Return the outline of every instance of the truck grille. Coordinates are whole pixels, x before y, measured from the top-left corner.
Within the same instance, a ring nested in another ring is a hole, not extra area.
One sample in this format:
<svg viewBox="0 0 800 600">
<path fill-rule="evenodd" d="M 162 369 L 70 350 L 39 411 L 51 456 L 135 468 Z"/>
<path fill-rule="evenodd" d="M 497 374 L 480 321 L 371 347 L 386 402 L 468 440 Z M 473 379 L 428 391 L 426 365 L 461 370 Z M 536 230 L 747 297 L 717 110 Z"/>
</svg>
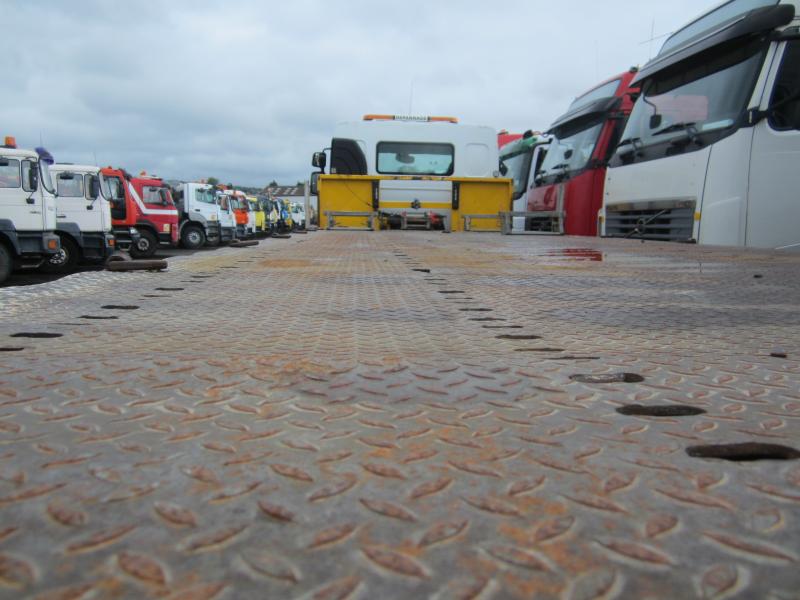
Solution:
<svg viewBox="0 0 800 600">
<path fill-rule="evenodd" d="M 620 210 L 607 208 L 605 233 L 606 237 L 630 237 L 659 240 L 674 241 L 689 241 L 693 240 L 694 206 L 678 208 L 649 208 Z"/>
</svg>

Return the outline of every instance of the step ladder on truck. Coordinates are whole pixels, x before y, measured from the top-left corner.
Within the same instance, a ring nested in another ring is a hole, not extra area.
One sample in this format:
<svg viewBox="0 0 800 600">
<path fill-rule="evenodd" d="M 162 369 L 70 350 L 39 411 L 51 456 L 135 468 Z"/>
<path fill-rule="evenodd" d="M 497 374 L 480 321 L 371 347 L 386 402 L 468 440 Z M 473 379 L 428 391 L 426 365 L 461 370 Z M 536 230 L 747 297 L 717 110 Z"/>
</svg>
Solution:
<svg viewBox="0 0 800 600">
<path fill-rule="evenodd" d="M 639 90 L 631 84 L 637 72 L 636 67 L 596 86 L 575 99 L 568 108 L 567 112 L 556 120 L 549 129 L 552 139 L 545 158 L 535 176 L 533 189 L 528 196 L 528 209 L 532 214 L 526 223 L 528 229 L 539 232 L 571 235 L 594 236 L 598 235 L 598 214 L 603 204 L 603 189 L 607 164 L 613 153 Z"/>
<path fill-rule="evenodd" d="M 606 175 L 604 205 L 601 215 L 603 235 L 707 244 L 800 250 L 800 84 L 800 4 L 796 1 L 732 0 L 705 13 L 666 39 L 658 55 L 641 69 L 633 83 L 642 89 Z"/>
<path fill-rule="evenodd" d="M 16 139 L 7 135 L 0 150 L 0 282 L 5 281 L 15 268 L 37 267 L 60 250 L 60 239 L 55 232 L 57 219 L 56 214 L 55 192 L 49 168 L 53 161 L 52 156 L 42 148 L 31 150 L 17 148 Z"/>
<path fill-rule="evenodd" d="M 101 179 L 100 168 L 96 166 L 65 163 L 57 163 L 50 166 L 51 174 L 55 183 L 57 216 L 56 232 L 60 239 L 60 251 L 48 259 L 42 266 L 43 270 L 50 272 L 67 272 L 82 262 L 100 264 L 107 261 L 117 249 L 115 237 L 113 233 L 110 201 L 105 197 Z"/>
<path fill-rule="evenodd" d="M 161 244 L 176 248 L 179 240 L 179 222 L 178 211 L 172 199 L 168 186 L 159 178 L 142 173 L 139 177 L 134 177 L 122 168 L 105 167 L 101 170 L 106 197 L 111 198 L 111 208 L 113 231 L 118 242 L 129 243 L 131 257 L 137 258 L 148 258 L 154 255 Z"/>
<path fill-rule="evenodd" d="M 441 229 L 447 231 L 500 231 L 500 213 L 511 209 L 511 181 L 500 175 L 496 132 L 489 127 L 459 124 L 454 117 L 408 117 L 392 115 L 366 115 L 362 121 L 341 123 L 336 126 L 328 151 L 314 153 L 311 164 L 320 170 L 311 176 L 311 195 L 318 195 L 318 211 L 321 228 L 330 229 Z M 324 172 L 329 163 L 330 172 Z"/>
</svg>

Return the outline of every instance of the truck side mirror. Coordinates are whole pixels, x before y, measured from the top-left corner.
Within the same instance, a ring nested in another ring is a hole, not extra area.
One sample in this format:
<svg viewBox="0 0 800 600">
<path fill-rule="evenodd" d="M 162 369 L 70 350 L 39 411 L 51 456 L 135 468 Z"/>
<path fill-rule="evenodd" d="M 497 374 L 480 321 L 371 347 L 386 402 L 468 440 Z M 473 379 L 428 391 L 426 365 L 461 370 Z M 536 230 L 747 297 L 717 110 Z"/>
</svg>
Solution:
<svg viewBox="0 0 800 600">
<path fill-rule="evenodd" d="M 327 158 L 325 152 L 315 152 L 312 157 L 312 166 L 320 169 L 324 173 L 327 162 Z"/>
<path fill-rule="evenodd" d="M 100 182 L 98 178 L 93 175 L 89 175 L 89 185 L 88 187 L 89 199 L 93 201 L 97 200 L 97 199 L 100 194 Z"/>
<path fill-rule="evenodd" d="M 508 172 L 508 168 L 506 164 L 505 163 L 501 161 L 499 165 L 499 171 L 501 175 L 505 176 Z"/>
<path fill-rule="evenodd" d="M 658 114 L 655 114 L 650 117 L 649 122 L 649 127 L 651 130 L 660 128 L 663 120 L 662 115 Z"/>
<path fill-rule="evenodd" d="M 318 196 L 318 183 L 320 172 L 315 172 L 311 174 L 310 183 L 310 194 L 314 196 Z"/>
<path fill-rule="evenodd" d="M 28 171 L 28 186 L 31 191 L 38 191 L 39 177 L 38 169 L 36 169 L 34 163 Z"/>
</svg>

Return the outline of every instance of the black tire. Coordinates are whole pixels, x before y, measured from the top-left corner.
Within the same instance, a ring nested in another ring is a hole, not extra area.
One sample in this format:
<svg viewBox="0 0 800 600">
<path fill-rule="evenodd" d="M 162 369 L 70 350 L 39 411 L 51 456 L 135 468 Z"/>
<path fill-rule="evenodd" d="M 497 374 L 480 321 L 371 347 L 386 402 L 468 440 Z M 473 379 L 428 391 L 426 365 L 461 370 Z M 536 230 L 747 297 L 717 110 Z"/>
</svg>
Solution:
<svg viewBox="0 0 800 600">
<path fill-rule="evenodd" d="M 74 270 L 80 259 L 80 252 L 76 244 L 69 238 L 61 236 L 60 243 L 61 248 L 59 252 L 51 256 L 45 260 L 41 267 L 42 271 L 48 273 L 65 273 Z"/>
<path fill-rule="evenodd" d="M 0 283 L 4 282 L 10 275 L 13 267 L 13 262 L 11 254 L 6 246 L 0 243 Z"/>
<path fill-rule="evenodd" d="M 200 227 L 193 225 L 186 225 L 181 232 L 181 244 L 186 249 L 195 250 L 203 246 L 206 242 L 206 236 L 204 230 Z"/>
<path fill-rule="evenodd" d="M 139 230 L 140 238 L 135 244 L 132 244 L 129 253 L 134 258 L 148 258 L 154 255 L 158 248 L 158 241 L 156 236 L 150 231 L 145 229 Z"/>
</svg>

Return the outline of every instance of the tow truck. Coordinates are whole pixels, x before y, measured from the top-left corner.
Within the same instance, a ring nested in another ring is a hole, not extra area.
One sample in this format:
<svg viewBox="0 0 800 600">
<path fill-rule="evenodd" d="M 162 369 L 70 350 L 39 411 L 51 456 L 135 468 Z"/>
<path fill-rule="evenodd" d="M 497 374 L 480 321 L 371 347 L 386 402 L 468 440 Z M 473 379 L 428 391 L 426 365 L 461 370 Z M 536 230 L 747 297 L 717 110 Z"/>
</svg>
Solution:
<svg viewBox="0 0 800 600">
<path fill-rule="evenodd" d="M 109 167 L 101 169 L 105 188 L 104 195 L 111 199 L 111 212 L 113 229 L 116 239 L 126 241 L 130 240 L 130 255 L 136 258 L 147 258 L 154 255 L 161 243 L 176 247 L 179 239 L 179 226 L 178 213 L 166 184 L 159 178 L 142 173 L 139 177 L 132 177 L 125 169 Z M 138 235 L 138 240 L 132 238 Z"/>
<path fill-rule="evenodd" d="M 56 232 L 60 239 L 60 251 L 49 258 L 41 267 L 48 272 L 64 272 L 72 269 L 80 262 L 103 263 L 115 253 L 116 243 L 112 229 L 111 206 L 109 200 L 103 196 L 99 166 L 95 166 L 64 163 L 58 163 L 51 166 L 51 173 L 55 181 L 57 217 Z"/>
<path fill-rule="evenodd" d="M 604 235 L 707 244 L 774 248 L 800 248 L 800 168 L 800 21 L 797 1 L 732 0 L 702 15 L 666 39 L 658 55 L 643 67 L 632 84 L 642 88 L 606 177 L 602 231 Z"/>
<path fill-rule="evenodd" d="M 36 267 L 60 250 L 60 239 L 55 232 L 56 218 L 55 192 L 48 165 L 53 162 L 51 155 L 41 147 L 36 150 L 18 149 L 15 138 L 7 136 L 0 151 L 0 282 L 6 281 L 14 268 Z"/>
<path fill-rule="evenodd" d="M 500 177 L 496 131 L 490 127 L 460 124 L 456 117 L 436 116 L 427 117 L 369 114 L 362 121 L 341 123 L 336 126 L 329 150 L 330 174 L 324 174 L 329 158 L 325 151 L 313 153 L 312 165 L 321 170 L 311 175 L 311 193 L 319 198 L 320 225 L 324 228 L 383 228 L 401 229 L 414 228 L 456 230 L 491 227 L 499 224 L 499 213 L 511 208 L 511 181 Z"/>
<path fill-rule="evenodd" d="M 219 217 L 219 208 L 216 203 L 216 198 L 212 185 L 201 183 L 186 182 L 172 187 L 173 199 L 180 214 L 179 233 L 181 245 L 188 249 L 196 249 L 205 245 L 216 246 L 220 244 L 221 238 L 221 231 Z"/>
<path fill-rule="evenodd" d="M 533 180 L 546 155 L 550 140 L 548 136 L 528 130 L 523 134 L 516 136 L 508 134 L 511 140 L 500 148 L 500 158 L 501 172 L 505 177 L 509 177 L 513 180 L 512 211 L 517 216 L 512 216 L 512 233 L 518 233 L 532 230 L 532 226 L 526 222 L 532 217 L 525 215 L 528 210 L 529 198 L 534 188 Z"/>
<path fill-rule="evenodd" d="M 549 131 L 553 136 L 547 155 L 535 177 L 535 188 L 529 196 L 528 210 L 536 215 L 528 220 L 529 227 L 538 231 L 571 235 L 596 236 L 598 232 L 598 215 L 603 203 L 603 190 L 606 167 L 620 137 L 638 90 L 630 84 L 638 72 L 635 67 L 604 82 L 576 98 L 565 113 L 552 124 Z"/>
</svg>

